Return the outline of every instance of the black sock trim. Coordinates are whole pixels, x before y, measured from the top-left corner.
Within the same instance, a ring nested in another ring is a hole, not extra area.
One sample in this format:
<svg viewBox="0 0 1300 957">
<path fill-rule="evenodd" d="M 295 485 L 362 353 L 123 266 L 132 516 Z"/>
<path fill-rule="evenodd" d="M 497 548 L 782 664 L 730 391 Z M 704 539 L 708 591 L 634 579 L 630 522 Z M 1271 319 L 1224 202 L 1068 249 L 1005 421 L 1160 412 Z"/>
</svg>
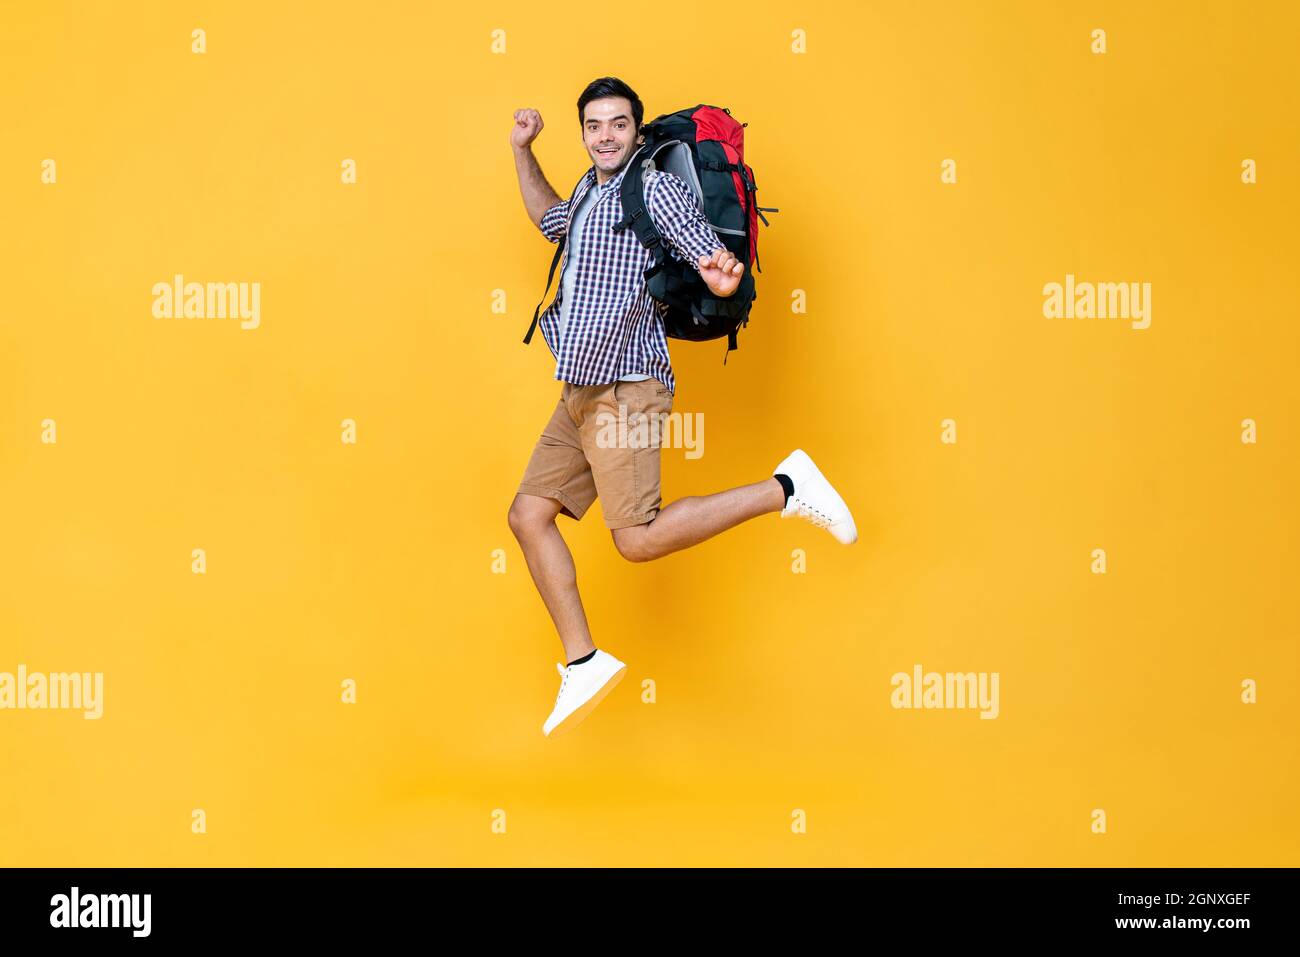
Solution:
<svg viewBox="0 0 1300 957">
<path fill-rule="evenodd" d="M 774 477 L 779 481 L 783 488 L 785 493 L 785 504 L 788 505 L 789 497 L 793 494 L 794 488 L 792 480 L 786 474 L 775 474 Z"/>
<path fill-rule="evenodd" d="M 596 652 L 594 648 L 593 651 L 584 656 L 569 663 L 569 666 L 584 663 L 592 658 Z"/>
</svg>

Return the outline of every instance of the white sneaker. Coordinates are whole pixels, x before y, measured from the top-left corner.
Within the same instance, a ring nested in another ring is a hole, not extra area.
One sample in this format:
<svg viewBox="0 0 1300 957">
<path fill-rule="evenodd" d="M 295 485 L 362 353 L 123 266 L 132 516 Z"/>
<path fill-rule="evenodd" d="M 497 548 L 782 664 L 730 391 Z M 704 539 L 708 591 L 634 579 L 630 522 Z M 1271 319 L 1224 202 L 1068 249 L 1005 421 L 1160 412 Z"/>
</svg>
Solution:
<svg viewBox="0 0 1300 957">
<path fill-rule="evenodd" d="M 822 474 L 810 457 L 801 449 L 796 449 L 774 469 L 773 474 L 785 474 L 792 480 L 794 490 L 781 514 L 782 519 L 794 516 L 805 518 L 817 527 L 827 528 L 834 537 L 843 544 L 853 544 L 857 539 L 856 525 L 844 500 Z"/>
<path fill-rule="evenodd" d="M 566 667 L 557 662 L 557 669 L 563 678 L 553 711 L 542 727 L 546 736 L 572 729 L 584 719 L 622 679 L 626 672 L 626 664 L 598 648 L 593 657 L 586 662 Z"/>
</svg>

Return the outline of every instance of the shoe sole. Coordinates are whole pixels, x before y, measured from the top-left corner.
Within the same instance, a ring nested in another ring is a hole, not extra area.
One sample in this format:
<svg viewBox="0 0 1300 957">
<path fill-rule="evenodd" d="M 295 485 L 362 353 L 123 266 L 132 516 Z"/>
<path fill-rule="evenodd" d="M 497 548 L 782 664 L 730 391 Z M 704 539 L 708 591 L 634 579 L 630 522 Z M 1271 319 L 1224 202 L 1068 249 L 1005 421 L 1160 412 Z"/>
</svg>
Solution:
<svg viewBox="0 0 1300 957">
<path fill-rule="evenodd" d="M 837 536 L 828 526 L 827 529 L 840 544 L 849 545 L 856 543 L 858 536 L 855 520 L 853 518 L 852 513 L 842 496 L 832 483 L 827 480 L 827 484 L 835 495 L 844 511 L 844 517 L 847 521 L 849 527 L 852 531 L 852 536 L 848 541 L 844 541 Z"/>
<path fill-rule="evenodd" d="M 590 712 L 594 710 L 622 679 L 626 675 L 627 667 L 625 663 L 621 668 L 610 677 L 603 686 L 596 691 L 587 701 L 549 731 L 548 738 L 570 730 L 580 724 Z"/>
<path fill-rule="evenodd" d="M 839 504 L 843 509 L 845 517 L 852 531 L 852 537 L 847 541 L 842 540 L 827 526 L 827 530 L 840 544 L 849 545 L 856 543 L 858 537 L 855 523 L 851 511 L 837 489 L 827 479 L 827 484 L 838 500 Z"/>
</svg>

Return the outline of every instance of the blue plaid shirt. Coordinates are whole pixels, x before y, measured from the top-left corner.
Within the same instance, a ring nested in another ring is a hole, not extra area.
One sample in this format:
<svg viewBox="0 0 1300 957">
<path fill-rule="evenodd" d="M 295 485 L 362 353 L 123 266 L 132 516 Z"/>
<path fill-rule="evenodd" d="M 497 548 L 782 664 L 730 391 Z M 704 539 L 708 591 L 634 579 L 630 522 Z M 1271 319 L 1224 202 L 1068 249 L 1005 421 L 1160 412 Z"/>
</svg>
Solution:
<svg viewBox="0 0 1300 957">
<path fill-rule="evenodd" d="M 562 286 L 539 320 L 542 334 L 557 362 L 555 379 L 581 385 L 611 383 L 625 375 L 639 373 L 655 377 L 676 392 L 662 316 L 667 307 L 648 294 L 643 274 L 654 262 L 653 254 L 642 246 L 631 228 L 615 233 L 610 228 L 624 217 L 619 188 L 630 163 L 603 185 L 597 185 L 594 165 L 583 175 L 570 199 L 556 204 L 546 211 L 538 225 L 543 235 L 554 244 L 567 234 L 572 217 L 589 189 L 598 189 L 584 226 L 576 267 L 574 293 L 562 342 L 557 342 Z M 697 259 L 724 246 L 697 206 L 694 194 L 685 182 L 671 173 L 657 171 L 646 174 L 644 195 L 647 210 L 663 238 L 669 255 L 697 267 Z M 566 264 L 570 246 L 566 243 L 564 258 Z"/>
</svg>

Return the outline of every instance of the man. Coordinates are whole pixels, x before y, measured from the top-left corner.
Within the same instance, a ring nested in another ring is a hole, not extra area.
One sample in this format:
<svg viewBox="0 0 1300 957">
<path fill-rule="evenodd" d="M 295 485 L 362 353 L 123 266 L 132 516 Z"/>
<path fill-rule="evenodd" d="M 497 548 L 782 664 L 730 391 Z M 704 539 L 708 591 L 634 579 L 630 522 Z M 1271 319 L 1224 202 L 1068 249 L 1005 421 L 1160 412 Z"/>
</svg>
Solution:
<svg viewBox="0 0 1300 957">
<path fill-rule="evenodd" d="M 575 564 L 555 521 L 560 513 L 579 520 L 597 496 L 618 552 L 629 561 L 648 561 L 698 543 L 751 518 L 771 512 L 806 518 L 848 545 L 857 539 L 856 526 L 844 501 L 803 451 L 797 448 L 764 480 L 705 496 L 686 496 L 660 509 L 660 454 L 657 442 L 645 447 L 615 447 L 596 438 L 601 424 L 623 412 L 630 427 L 641 417 L 669 414 L 675 386 L 660 309 L 645 287 L 643 273 L 654 261 L 630 229 L 615 233 L 610 228 L 624 216 L 619 192 L 624 172 L 640 141 L 643 105 L 636 93 L 622 81 L 608 76 L 591 82 L 577 101 L 583 147 L 592 163 L 567 201 L 548 184 L 530 147 L 544 126 L 538 110 L 517 109 L 511 137 L 521 192 L 529 217 L 550 242 L 566 241 L 559 291 L 538 322 L 557 364 L 554 378 L 564 383 L 557 404 L 534 449 L 507 517 L 534 581 L 560 636 L 568 665 L 556 665 L 562 678 L 554 709 L 542 727 L 547 736 L 576 726 L 624 676 L 627 665 L 593 643 L 577 587 Z M 672 257 L 691 263 L 716 296 L 733 295 L 746 266 L 727 250 L 702 215 L 685 181 L 660 171 L 646 176 L 645 204 Z"/>
</svg>

